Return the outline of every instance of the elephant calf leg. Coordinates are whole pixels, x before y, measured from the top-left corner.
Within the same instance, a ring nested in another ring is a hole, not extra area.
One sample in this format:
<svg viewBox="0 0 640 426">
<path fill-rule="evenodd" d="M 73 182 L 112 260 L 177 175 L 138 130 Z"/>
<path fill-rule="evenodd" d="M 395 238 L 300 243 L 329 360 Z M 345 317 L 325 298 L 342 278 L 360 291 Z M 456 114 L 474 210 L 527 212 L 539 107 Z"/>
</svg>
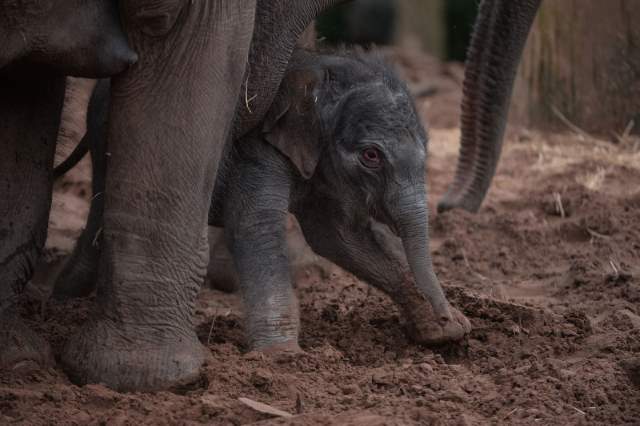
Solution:
<svg viewBox="0 0 640 426">
<path fill-rule="evenodd" d="M 299 319 L 298 302 L 291 285 L 290 271 L 285 234 L 286 212 L 267 212 L 249 214 L 248 221 L 253 217 L 253 223 L 249 225 L 244 220 L 226 230 L 234 260 L 240 279 L 240 287 L 245 309 L 246 332 L 250 349 L 268 352 L 286 350 L 299 351 L 298 340 Z"/>
<path fill-rule="evenodd" d="M 290 182 L 287 164 L 278 164 L 287 161 L 277 156 L 266 161 L 239 161 L 235 164 L 243 164 L 231 179 L 224 207 L 224 218 L 225 234 L 239 277 L 239 285 L 245 308 L 246 332 L 250 349 L 264 351 L 299 350 L 298 341 L 299 317 L 298 302 L 292 287 L 286 236 L 286 225 L 289 202 Z M 260 141 L 243 140 L 239 144 L 246 150 L 251 151 L 251 147 L 261 147 Z M 264 159 L 267 153 L 258 152 L 255 157 Z"/>
</svg>

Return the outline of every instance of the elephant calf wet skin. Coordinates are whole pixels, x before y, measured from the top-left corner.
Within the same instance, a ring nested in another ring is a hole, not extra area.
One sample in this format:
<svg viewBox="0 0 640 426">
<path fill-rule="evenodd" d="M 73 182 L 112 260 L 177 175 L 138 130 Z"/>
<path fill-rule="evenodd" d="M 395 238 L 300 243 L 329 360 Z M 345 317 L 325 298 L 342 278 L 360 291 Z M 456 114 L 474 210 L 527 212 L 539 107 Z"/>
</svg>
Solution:
<svg viewBox="0 0 640 426">
<path fill-rule="evenodd" d="M 278 94 L 261 128 L 236 142 L 228 152 L 216 182 L 210 218 L 210 225 L 224 226 L 226 238 L 240 278 L 240 287 L 246 310 L 249 348 L 267 350 L 298 347 L 298 309 L 289 274 L 285 242 L 286 214 L 290 210 L 297 218 L 307 242 L 314 251 L 386 293 L 403 310 L 411 337 L 423 344 L 438 344 L 460 340 L 470 331 L 470 323 L 459 311 L 449 305 L 433 271 L 428 250 L 427 210 L 424 177 L 427 136 L 418 118 L 409 92 L 387 64 L 373 54 L 358 53 L 320 54 L 299 50 L 293 57 Z"/>
</svg>

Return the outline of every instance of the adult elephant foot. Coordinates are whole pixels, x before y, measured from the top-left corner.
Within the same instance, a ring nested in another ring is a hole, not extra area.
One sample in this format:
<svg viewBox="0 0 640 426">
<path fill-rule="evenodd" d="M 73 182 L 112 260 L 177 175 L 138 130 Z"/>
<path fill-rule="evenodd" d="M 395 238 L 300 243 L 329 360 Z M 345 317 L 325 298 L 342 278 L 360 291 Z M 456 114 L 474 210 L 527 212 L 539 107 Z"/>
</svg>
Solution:
<svg viewBox="0 0 640 426">
<path fill-rule="evenodd" d="M 194 332 L 187 332 L 170 336 L 158 335 L 166 333 L 158 327 L 135 327 L 106 320 L 91 322 L 69 341 L 64 349 L 61 360 L 64 368 L 71 380 L 77 383 L 102 383 L 119 391 L 153 391 L 161 389 L 178 391 L 194 387 L 200 382 L 202 365 L 209 356 L 209 352 L 198 340 Z"/>
<path fill-rule="evenodd" d="M 7 308 L 0 316 L 0 324 L 2 324 L 0 331 L 0 370 L 19 370 L 28 369 L 51 365 L 52 361 L 51 351 L 48 343 L 23 322 L 19 314 L 15 308 Z"/>
<path fill-rule="evenodd" d="M 196 338 L 192 319 L 200 280 L 205 271 L 206 235 L 190 235 L 194 253 L 185 251 L 183 263 L 169 262 L 157 262 L 150 264 L 139 259 L 163 259 L 156 247 L 166 248 L 174 239 L 167 241 L 152 237 L 152 229 L 147 234 L 116 231 L 113 225 L 111 232 L 105 227 L 103 258 L 100 267 L 95 315 L 66 344 L 61 359 L 62 365 L 72 381 L 79 384 L 102 383 L 118 391 L 139 391 L 182 390 L 199 381 L 201 367 L 209 354 Z M 121 226 L 133 218 L 116 215 Z M 183 267 L 187 262 L 196 263 L 188 268 Z M 107 221 L 113 219 L 106 214 Z"/>
</svg>

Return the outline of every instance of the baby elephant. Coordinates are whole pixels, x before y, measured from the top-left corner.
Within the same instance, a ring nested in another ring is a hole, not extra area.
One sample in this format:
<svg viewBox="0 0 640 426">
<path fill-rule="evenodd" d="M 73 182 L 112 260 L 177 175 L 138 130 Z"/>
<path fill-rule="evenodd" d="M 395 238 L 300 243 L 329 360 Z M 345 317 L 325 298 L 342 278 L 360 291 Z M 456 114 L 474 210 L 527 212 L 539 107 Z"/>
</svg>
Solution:
<svg viewBox="0 0 640 426">
<path fill-rule="evenodd" d="M 299 311 L 291 281 L 286 244 L 286 219 L 288 211 L 295 215 L 310 246 L 314 251 L 388 294 L 406 317 L 411 337 L 419 343 L 436 344 L 462 339 L 470 330 L 470 323 L 463 314 L 449 305 L 433 270 L 429 254 L 427 209 L 424 178 L 427 136 L 417 115 L 408 90 L 387 65 L 377 57 L 361 53 L 319 54 L 300 50 L 295 53 L 275 101 L 261 126 L 242 139 L 227 144 L 223 164 L 218 173 L 208 224 L 224 227 L 227 244 L 234 260 L 246 309 L 246 327 L 250 348 L 268 351 L 298 349 Z M 97 226 L 88 226 L 85 241 L 95 241 Z M 57 292 L 63 291 L 64 281 L 59 281 Z"/>
</svg>

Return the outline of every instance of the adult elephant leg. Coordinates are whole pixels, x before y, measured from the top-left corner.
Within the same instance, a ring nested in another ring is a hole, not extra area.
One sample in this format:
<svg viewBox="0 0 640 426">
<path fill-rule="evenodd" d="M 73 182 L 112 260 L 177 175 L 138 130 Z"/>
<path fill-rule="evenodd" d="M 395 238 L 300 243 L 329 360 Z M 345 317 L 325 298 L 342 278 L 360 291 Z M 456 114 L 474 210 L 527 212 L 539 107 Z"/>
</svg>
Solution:
<svg viewBox="0 0 640 426">
<path fill-rule="evenodd" d="M 32 276 L 34 265 L 44 245 L 51 199 L 52 168 L 56 137 L 64 92 L 64 78 L 40 75 L 26 76 L 20 70 L 12 74 L 0 73 L 0 165 L 0 369 L 9 368 L 25 360 L 46 363 L 51 356 L 47 343 L 24 324 L 17 313 L 14 305 L 25 284 Z"/>
<path fill-rule="evenodd" d="M 60 300 L 75 297 L 87 296 L 94 290 L 97 278 L 103 220 L 104 200 L 104 192 L 106 173 L 106 163 L 107 157 L 106 144 L 110 87 L 110 82 L 107 78 L 98 82 L 91 98 L 87 115 L 87 130 L 82 142 L 88 145 L 92 162 L 92 199 L 86 226 L 76 244 L 72 253 L 66 261 L 54 284 L 53 297 Z"/>
<path fill-rule="evenodd" d="M 109 160 L 105 194 L 104 227 L 97 300 L 98 308 L 94 319 L 69 340 L 61 359 L 71 378 L 80 383 L 103 383 L 118 390 L 154 390 L 184 385 L 197 379 L 207 353 L 194 332 L 192 318 L 197 292 L 205 274 L 208 255 L 206 220 L 221 150 L 230 128 L 246 64 L 254 20 L 255 0 L 213 1 L 167 0 L 123 1 L 121 7 L 131 43 L 141 56 L 138 64 L 113 80 L 109 128 Z"/>
</svg>

